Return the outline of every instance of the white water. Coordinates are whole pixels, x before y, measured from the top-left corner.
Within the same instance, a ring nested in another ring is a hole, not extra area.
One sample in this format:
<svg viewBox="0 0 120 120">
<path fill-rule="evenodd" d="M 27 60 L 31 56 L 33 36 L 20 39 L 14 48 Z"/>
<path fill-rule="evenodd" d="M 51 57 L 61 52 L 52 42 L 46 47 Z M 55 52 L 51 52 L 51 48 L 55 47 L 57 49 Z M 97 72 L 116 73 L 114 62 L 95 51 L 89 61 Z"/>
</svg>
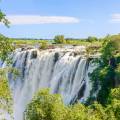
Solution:
<svg viewBox="0 0 120 120">
<path fill-rule="evenodd" d="M 92 72 L 94 68 L 90 62 L 84 57 L 83 52 L 85 51 L 84 47 L 77 47 L 75 48 L 66 48 L 68 49 L 62 48 L 56 48 L 58 49 L 40 51 L 35 49 L 22 51 L 17 50 L 13 55 L 13 66 L 17 68 L 21 74 L 22 75 L 18 76 L 16 80 L 13 80 L 13 77 L 10 73 L 9 76 L 10 84 L 13 91 L 14 101 L 14 116 L 15 120 L 23 120 L 23 113 L 25 109 L 27 104 L 29 103 L 33 96 L 36 91 L 43 88 L 50 88 L 50 92 L 53 93 L 60 93 L 62 97 L 65 104 L 68 104 L 73 103 L 77 100 L 81 100 L 82 99 L 86 100 L 89 95 L 91 89 L 91 85 L 88 74 Z M 33 51 L 36 51 L 35 55 L 33 57 Z M 36 55 L 37 52 L 37 57 Z"/>
</svg>

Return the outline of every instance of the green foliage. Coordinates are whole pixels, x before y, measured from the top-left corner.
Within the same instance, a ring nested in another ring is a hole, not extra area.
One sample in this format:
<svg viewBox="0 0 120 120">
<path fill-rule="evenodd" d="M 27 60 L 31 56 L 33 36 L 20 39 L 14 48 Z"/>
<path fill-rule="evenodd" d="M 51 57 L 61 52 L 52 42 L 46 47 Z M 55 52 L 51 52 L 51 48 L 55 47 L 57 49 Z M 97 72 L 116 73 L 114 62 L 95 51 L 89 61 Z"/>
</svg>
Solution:
<svg viewBox="0 0 120 120">
<path fill-rule="evenodd" d="M 14 78 L 18 76 L 18 70 L 14 68 L 6 67 L 4 68 L 0 68 L 0 110 L 2 110 L 9 114 L 9 115 L 11 118 L 12 120 L 13 118 L 13 102 L 12 95 L 9 85 L 8 80 L 6 76 L 6 73 L 10 72 L 14 74 Z M 0 114 L 4 114 L 5 113 L 1 113 L 0 111 Z"/>
<path fill-rule="evenodd" d="M 6 75 L 6 73 L 7 73 L 11 72 L 14 76 L 14 78 L 18 76 L 19 73 L 17 69 L 9 67 L 4 67 L 6 68 L 0 68 L 0 109 L 5 111 L 11 115 L 12 118 L 12 112 L 13 112 L 12 108 L 13 102 L 11 91 L 9 85 Z"/>
<path fill-rule="evenodd" d="M 49 44 L 45 41 L 43 41 L 42 43 L 41 41 L 41 45 L 40 48 L 43 49 L 47 49 L 48 45 Z"/>
<path fill-rule="evenodd" d="M 110 95 L 110 99 L 115 100 L 113 99 L 120 100 L 120 87 L 117 88 L 113 89 L 112 88 Z"/>
<path fill-rule="evenodd" d="M 64 35 L 58 35 L 54 37 L 54 42 L 60 44 L 66 43 L 66 41 L 64 37 Z"/>
<path fill-rule="evenodd" d="M 67 109 L 67 113 L 65 118 L 62 120 L 88 120 L 87 112 L 87 108 L 83 105 L 78 103 L 79 104 L 71 105 L 73 106 L 69 106 L 65 109 Z"/>
<path fill-rule="evenodd" d="M 4 25 L 5 23 L 5 26 L 9 27 L 10 22 L 6 19 L 6 15 L 0 10 L 0 23 L 1 21 Z"/>
<path fill-rule="evenodd" d="M 112 89 L 109 97 L 110 101 L 111 99 L 111 104 L 109 105 L 109 109 L 111 109 L 112 110 L 114 114 L 117 119 L 118 120 L 120 119 L 120 87 L 114 89 Z"/>
<path fill-rule="evenodd" d="M 47 89 L 38 92 L 31 102 L 32 103 L 29 103 L 27 107 L 24 115 L 24 119 L 27 120 L 119 120 L 120 118 L 120 88 L 115 88 L 117 89 L 112 89 L 110 93 L 110 99 L 112 99 L 112 102 L 105 107 L 100 104 L 96 102 L 89 106 L 86 106 L 82 104 L 78 103 L 77 103 L 74 105 L 65 106 L 61 100 L 60 96 L 55 94 L 54 95 L 50 94 L 49 93 L 48 89 L 46 90 Z"/>
<path fill-rule="evenodd" d="M 48 45 L 52 45 L 50 44 L 57 45 L 55 44 L 59 45 L 59 43 L 54 44 L 54 40 L 46 40 L 36 39 L 38 40 L 32 39 L 15 39 L 11 38 L 8 40 L 12 43 L 10 44 L 14 44 L 16 48 L 19 48 L 23 46 L 33 46 L 37 44 L 42 44 L 43 42 L 47 42 Z M 66 42 L 62 43 L 64 46 L 64 44 L 67 45 L 65 44 L 70 45 L 79 45 L 88 47 L 91 46 L 91 43 L 87 41 L 84 39 L 85 40 L 79 39 L 74 39 L 70 38 L 72 39 L 66 39 Z M 92 41 L 92 45 L 95 49 L 99 50 L 101 47 L 102 42 L 100 41 L 94 41 L 93 43 Z"/>
<path fill-rule="evenodd" d="M 98 66 L 93 72 L 91 75 L 91 79 L 93 83 L 93 88 L 91 92 L 91 102 L 93 99 L 92 100 L 93 96 L 93 95 L 98 89 L 99 87 L 100 89 L 98 93 L 96 98 L 94 99 L 96 100 L 102 104 L 103 105 L 105 105 L 109 103 L 110 102 L 108 98 L 112 87 L 113 89 L 116 85 L 115 86 L 116 77 L 118 82 L 119 78 L 118 80 L 119 76 L 119 65 L 120 61 L 118 52 L 119 54 L 120 52 L 120 36 L 108 36 L 104 38 L 104 40 L 101 52 L 101 57 L 99 61 L 97 61 Z M 90 102 L 90 97 L 89 100 Z"/>
<path fill-rule="evenodd" d="M 9 54 L 14 50 L 14 49 L 11 43 L 8 38 L 4 36 L 1 34 L 0 35 L 0 58 L 3 62 L 4 61 L 10 62 L 10 59 L 8 59 Z"/>
<path fill-rule="evenodd" d="M 64 116 L 65 112 L 66 112 L 60 96 L 56 94 L 52 95 L 51 93 L 50 95 L 48 90 L 41 90 L 43 91 L 39 91 L 35 97 L 34 97 L 32 101 L 28 106 L 25 112 L 25 120 L 64 120 Z"/>
<path fill-rule="evenodd" d="M 10 116 L 11 114 L 11 120 L 12 118 L 12 101 L 11 92 L 9 87 L 7 78 L 6 77 L 6 68 L 0 68 L 0 108 L 1 112 L 0 110 L 0 115 L 5 113 L 2 113 L 2 110 L 9 114 Z M 9 41 L 9 39 L 4 36 L 0 34 L 0 60 L 5 61 L 7 62 L 5 63 L 10 63 L 10 59 L 8 58 L 9 54 L 13 49 Z M 9 22 L 6 18 L 6 16 L 0 9 L 0 22 L 4 24 L 5 24 L 5 26 L 9 27 Z"/>
<path fill-rule="evenodd" d="M 118 37 L 110 36 L 112 37 L 109 36 L 107 37 L 105 37 L 102 48 L 102 52 L 101 50 L 102 54 L 102 56 L 101 57 L 104 63 L 107 64 L 108 64 L 108 62 L 110 59 L 111 58 L 116 56 L 118 52 L 119 54 L 120 52 L 120 36 Z"/>
<path fill-rule="evenodd" d="M 13 105 L 12 100 L 11 93 L 8 82 L 7 78 L 6 77 L 5 78 L 7 69 L 2 69 L 1 67 L 0 72 L 0 109 L 5 111 L 11 115 L 12 115 L 12 103 Z"/>
<path fill-rule="evenodd" d="M 54 94 L 49 94 L 49 91 L 45 89 L 46 90 L 39 91 L 38 93 L 33 99 L 30 104 L 29 103 L 25 112 L 25 120 L 55 120 L 84 120 L 88 117 L 86 115 L 87 111 L 86 113 L 86 108 L 85 106 L 81 104 L 77 104 L 73 106 L 65 106 L 62 101 L 60 96 L 56 94 L 52 95 Z"/>
<path fill-rule="evenodd" d="M 99 40 L 95 37 L 89 36 L 87 39 L 88 42 L 93 42 Z"/>
</svg>

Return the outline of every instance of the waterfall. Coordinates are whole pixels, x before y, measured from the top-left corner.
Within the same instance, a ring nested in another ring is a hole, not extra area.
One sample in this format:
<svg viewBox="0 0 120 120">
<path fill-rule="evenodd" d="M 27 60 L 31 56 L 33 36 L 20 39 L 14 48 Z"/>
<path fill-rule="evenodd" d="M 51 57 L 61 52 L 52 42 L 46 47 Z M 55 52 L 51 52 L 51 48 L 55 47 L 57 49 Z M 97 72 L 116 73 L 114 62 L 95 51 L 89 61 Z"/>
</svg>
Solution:
<svg viewBox="0 0 120 120">
<path fill-rule="evenodd" d="M 23 113 L 26 107 L 26 106 L 30 101 L 36 92 L 40 89 L 45 88 L 49 88 L 51 93 L 60 93 L 65 104 L 71 104 L 77 101 L 78 100 L 86 100 L 90 93 L 91 88 L 91 84 L 89 78 L 89 73 L 93 72 L 94 67 L 90 61 L 85 57 L 85 48 L 81 46 L 82 47 L 66 48 L 60 48 L 45 50 L 29 49 L 31 50 L 16 50 L 13 54 L 13 62 L 12 67 L 13 67 L 17 68 L 20 74 L 15 81 L 12 74 L 8 75 L 10 83 L 10 86 L 13 92 L 14 100 L 14 116 L 15 120 L 23 120 Z"/>
</svg>

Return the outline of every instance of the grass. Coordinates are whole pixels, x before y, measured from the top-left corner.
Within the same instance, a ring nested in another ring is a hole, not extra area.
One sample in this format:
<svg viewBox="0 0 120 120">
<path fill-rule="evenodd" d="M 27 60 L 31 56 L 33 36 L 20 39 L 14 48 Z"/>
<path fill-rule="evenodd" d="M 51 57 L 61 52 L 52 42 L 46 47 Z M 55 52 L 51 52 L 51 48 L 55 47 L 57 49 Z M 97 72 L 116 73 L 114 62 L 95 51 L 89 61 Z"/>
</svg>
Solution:
<svg viewBox="0 0 120 120">
<path fill-rule="evenodd" d="M 20 44 L 24 44 L 33 45 L 37 43 L 41 43 L 46 41 L 47 42 L 49 41 L 47 40 L 41 40 L 27 39 L 10 39 L 11 42 L 19 45 Z"/>
<path fill-rule="evenodd" d="M 79 39 L 75 40 L 77 39 L 67 40 L 66 43 L 60 44 L 54 43 L 54 40 L 45 40 L 41 39 L 43 40 L 35 39 L 10 39 L 10 41 L 14 44 L 16 44 L 14 45 L 18 48 L 19 47 L 27 46 L 31 46 L 40 45 L 40 46 L 44 44 L 45 42 L 47 45 L 48 46 L 52 45 L 55 46 L 60 46 L 69 45 L 80 46 L 84 46 L 89 47 L 89 46 L 93 48 L 101 48 L 102 44 L 102 42 L 100 41 L 96 41 L 90 42 L 83 40 L 77 40 Z"/>
<path fill-rule="evenodd" d="M 82 40 L 70 40 L 65 44 L 78 45 L 91 46 L 91 45 L 100 46 L 102 45 L 102 42 L 100 41 L 96 41 L 90 42 Z"/>
</svg>

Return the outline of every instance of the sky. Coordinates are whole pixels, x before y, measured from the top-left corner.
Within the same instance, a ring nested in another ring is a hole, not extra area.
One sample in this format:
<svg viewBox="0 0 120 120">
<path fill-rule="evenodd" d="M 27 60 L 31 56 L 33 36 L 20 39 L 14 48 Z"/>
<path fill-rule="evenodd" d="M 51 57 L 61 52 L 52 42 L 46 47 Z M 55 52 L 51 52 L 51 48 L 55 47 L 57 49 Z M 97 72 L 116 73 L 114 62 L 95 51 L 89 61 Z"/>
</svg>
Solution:
<svg viewBox="0 0 120 120">
<path fill-rule="evenodd" d="M 0 3 L 0 8 L 7 16 L 7 17 L 11 23 L 10 28 L 6 28 L 1 22 L 0 27 L 0 33 L 1 33 L 9 37 L 20 38 L 45 38 L 50 39 L 54 37 L 56 35 L 65 35 L 66 38 L 85 38 L 89 36 L 103 37 L 104 36 L 108 34 L 116 34 L 120 33 L 120 0 L 2 0 Z"/>
</svg>

